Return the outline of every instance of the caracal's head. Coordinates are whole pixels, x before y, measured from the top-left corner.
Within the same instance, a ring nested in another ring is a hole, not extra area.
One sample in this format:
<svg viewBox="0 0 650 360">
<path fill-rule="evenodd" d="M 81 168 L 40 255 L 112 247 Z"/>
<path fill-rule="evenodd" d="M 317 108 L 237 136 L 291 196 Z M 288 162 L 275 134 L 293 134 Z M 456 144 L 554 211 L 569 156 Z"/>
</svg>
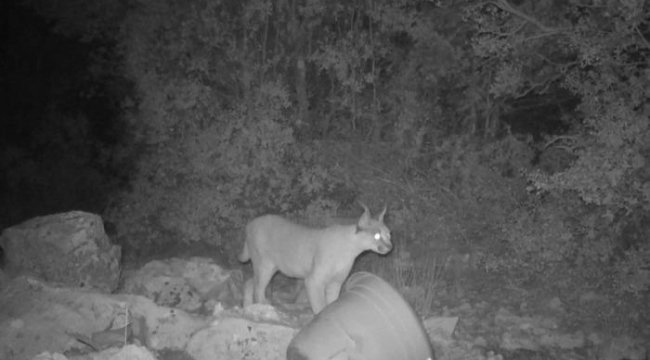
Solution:
<svg viewBox="0 0 650 360">
<path fill-rule="evenodd" d="M 384 223 L 383 219 L 386 212 L 386 206 L 375 220 L 373 219 L 367 206 L 360 204 L 364 208 L 364 212 L 359 219 L 356 230 L 356 235 L 358 239 L 360 239 L 365 250 L 369 250 L 383 255 L 391 251 L 392 247 L 390 231 Z"/>
</svg>

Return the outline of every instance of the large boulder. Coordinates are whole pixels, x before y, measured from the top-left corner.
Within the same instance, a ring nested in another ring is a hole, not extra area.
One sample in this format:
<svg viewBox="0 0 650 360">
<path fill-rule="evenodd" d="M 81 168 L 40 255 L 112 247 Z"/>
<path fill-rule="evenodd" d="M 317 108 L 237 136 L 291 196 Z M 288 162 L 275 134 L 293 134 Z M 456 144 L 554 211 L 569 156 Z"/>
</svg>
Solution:
<svg viewBox="0 0 650 360">
<path fill-rule="evenodd" d="M 121 252 L 120 247 L 111 243 L 104 230 L 103 222 L 100 216 L 80 211 L 71 212 L 33 218 L 18 225 L 5 229 L 0 238 L 0 244 L 4 251 L 5 269 L 8 275 L 27 274 L 38 277 L 46 281 L 59 283 L 74 287 L 92 288 L 108 292 L 115 290 L 119 282 Z"/>
<path fill-rule="evenodd" d="M 276 312 L 270 305 L 255 304 L 244 310 L 242 314 L 217 316 L 210 325 L 195 332 L 187 344 L 186 351 L 192 359 L 199 360 L 226 359 L 275 360 L 285 360 L 288 345 L 296 333 L 296 329 L 284 319 L 282 314 Z"/>
<path fill-rule="evenodd" d="M 211 310 L 217 301 L 224 306 L 230 307 L 241 304 L 242 296 L 238 285 L 242 283 L 243 274 L 238 270 L 225 270 L 210 258 L 193 257 L 189 259 L 174 258 L 152 261 L 135 271 L 126 271 L 123 275 L 124 281 L 123 292 L 145 296 L 153 300 L 159 305 L 182 309 L 186 311 L 193 312 L 203 309 Z"/>
<path fill-rule="evenodd" d="M 208 320 L 188 314 L 181 310 L 157 306 L 150 300 L 140 296 L 130 295 L 113 295 L 96 292 L 86 289 L 55 287 L 34 278 L 19 276 L 7 282 L 0 292 L 0 359 L 14 360 L 29 359 L 46 351 L 58 353 L 80 353 L 100 351 L 112 348 L 121 348 L 128 344 L 136 343 L 154 350 L 183 350 L 193 334 L 207 325 Z M 123 357 L 119 359 L 140 359 L 136 357 Z"/>
</svg>

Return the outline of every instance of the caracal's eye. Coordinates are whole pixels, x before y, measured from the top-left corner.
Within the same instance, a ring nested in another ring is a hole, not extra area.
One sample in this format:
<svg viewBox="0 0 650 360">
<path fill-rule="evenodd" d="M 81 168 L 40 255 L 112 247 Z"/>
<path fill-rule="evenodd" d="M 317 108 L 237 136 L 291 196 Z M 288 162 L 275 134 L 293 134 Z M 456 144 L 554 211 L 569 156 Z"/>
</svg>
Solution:
<svg viewBox="0 0 650 360">
<path fill-rule="evenodd" d="M 375 233 L 374 235 L 374 239 L 378 241 L 379 240 L 381 239 L 381 234 L 379 233 Z"/>
</svg>

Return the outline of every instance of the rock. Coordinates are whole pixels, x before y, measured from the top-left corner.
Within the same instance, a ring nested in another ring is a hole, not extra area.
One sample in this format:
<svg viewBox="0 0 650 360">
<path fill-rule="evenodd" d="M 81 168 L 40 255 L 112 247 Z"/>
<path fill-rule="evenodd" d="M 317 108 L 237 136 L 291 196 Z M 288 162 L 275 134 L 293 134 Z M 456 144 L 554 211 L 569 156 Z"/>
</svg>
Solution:
<svg viewBox="0 0 650 360">
<path fill-rule="evenodd" d="M 206 326 L 208 322 L 208 318 L 202 318 L 178 309 L 173 309 L 157 305 L 145 297 L 133 295 L 118 295 L 111 297 L 128 305 L 135 319 L 139 316 L 144 320 L 143 343 L 152 349 L 156 350 L 173 349 L 173 350 L 184 349 L 191 337 L 197 330 Z"/>
<path fill-rule="evenodd" d="M 137 281 L 139 286 L 134 286 L 132 282 L 125 286 L 125 291 L 131 293 L 142 295 L 153 300 L 157 305 L 182 309 L 186 311 L 195 311 L 201 308 L 202 304 L 202 300 L 200 296 L 183 278 L 149 274 L 150 276 L 137 276 L 131 279 Z"/>
<path fill-rule="evenodd" d="M 434 342 L 438 339 L 444 342 L 451 340 L 453 334 L 458 322 L 459 318 L 457 317 L 433 317 L 427 319 L 423 321 L 423 325 L 426 331 Z"/>
<path fill-rule="evenodd" d="M 135 345 L 127 345 L 120 348 L 112 348 L 83 357 L 83 359 L 96 360 L 156 360 L 156 358 L 149 350 L 144 347 Z M 68 358 L 61 354 L 57 353 L 52 354 L 47 351 L 36 356 L 31 360 L 69 360 L 76 359 L 78 357 Z"/>
<path fill-rule="evenodd" d="M 450 360 L 454 359 L 461 360 L 459 359 L 468 360 L 486 360 L 485 356 L 483 355 L 484 349 L 478 348 L 471 342 L 467 342 L 462 340 L 458 340 L 440 347 L 439 344 L 433 344 L 435 349 L 435 356 L 431 359 L 436 359 L 440 360 L 443 359 Z M 410 358 L 407 360 L 416 360 L 415 358 Z M 425 360 L 420 358 L 418 360 Z"/>
<path fill-rule="evenodd" d="M 45 351 L 64 353 L 71 351 L 89 351 L 93 350 L 77 339 L 82 338 L 93 338 L 93 334 L 101 334 L 113 328 L 118 329 L 123 328 L 128 318 L 132 336 L 127 337 L 127 343 L 136 342 L 157 350 L 168 348 L 183 349 L 194 332 L 206 325 L 207 321 L 191 316 L 180 310 L 159 307 L 150 300 L 140 296 L 126 295 L 113 295 L 68 288 L 54 288 L 36 279 L 21 276 L 10 281 L 0 292 L 0 359 L 29 359 Z"/>
<path fill-rule="evenodd" d="M 455 347 L 455 342 L 452 337 L 459 319 L 458 317 L 433 317 L 424 320 L 422 323 L 431 344 L 435 351 L 436 355 L 441 356 L 447 353 L 450 349 Z"/>
<path fill-rule="evenodd" d="M 44 352 L 40 354 L 39 354 L 32 359 L 33 360 L 68 360 L 68 358 L 61 354 L 57 353 Z"/>
<path fill-rule="evenodd" d="M 231 305 L 240 305 L 242 297 L 239 285 L 243 276 L 240 271 L 224 270 L 211 259 L 195 257 L 190 259 L 171 258 L 163 261 L 157 260 L 148 263 L 140 269 L 132 273 L 124 274 L 124 292 L 142 295 L 151 299 L 159 305 L 182 309 L 191 312 L 202 308 L 205 301 L 210 299 Z M 215 304 L 211 302 L 209 308 L 214 308 Z"/>
<path fill-rule="evenodd" d="M 141 346 L 133 345 L 127 345 L 123 347 L 118 349 L 115 348 L 106 350 L 97 354 L 93 356 L 93 360 L 157 360 L 155 356 L 146 348 Z"/>
<path fill-rule="evenodd" d="M 270 360 L 285 360 L 287 348 L 296 331 L 291 327 L 275 324 L 254 322 L 244 319 L 227 318 L 214 322 L 212 326 L 198 331 L 189 342 L 187 348 L 187 353 L 195 360 L 231 359 Z"/>
<path fill-rule="evenodd" d="M 86 212 L 75 211 L 65 213 L 33 218 L 18 225 L 5 229 L 0 240 L 0 245 L 5 251 L 5 269 L 9 275 L 28 274 L 38 277 L 46 281 L 59 283 L 74 287 L 87 287 L 109 292 L 115 290 L 119 282 L 121 253 L 120 247 L 111 243 L 104 231 L 101 217 Z"/>
<path fill-rule="evenodd" d="M 256 303 L 248 305 L 243 309 L 243 313 L 247 316 L 255 319 L 268 321 L 277 322 L 283 321 L 283 314 L 277 311 L 275 307 L 269 304 Z"/>
<path fill-rule="evenodd" d="M 601 360 L 643 360 L 647 359 L 647 350 L 640 341 L 635 340 L 626 335 L 622 335 L 603 342 L 599 348 L 598 353 L 598 358 Z"/>
</svg>

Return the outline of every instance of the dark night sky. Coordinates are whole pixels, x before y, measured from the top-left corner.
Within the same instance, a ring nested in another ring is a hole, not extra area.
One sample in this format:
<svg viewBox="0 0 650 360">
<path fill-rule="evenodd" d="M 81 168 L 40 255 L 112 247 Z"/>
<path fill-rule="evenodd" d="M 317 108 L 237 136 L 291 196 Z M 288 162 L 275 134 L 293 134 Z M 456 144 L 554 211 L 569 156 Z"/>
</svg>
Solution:
<svg viewBox="0 0 650 360">
<path fill-rule="evenodd" d="M 1 49 L 3 115 L 0 136 L 0 168 L 4 176 L 0 180 L 0 228 L 36 215 L 74 209 L 100 211 L 104 205 L 107 193 L 115 184 L 116 171 L 106 159 L 106 153 L 120 142 L 119 99 L 114 95 L 116 80 L 109 75 L 92 76 L 88 70 L 93 52 L 99 49 L 110 49 L 110 44 L 86 43 L 56 33 L 52 22 L 43 19 L 17 1 L 2 1 L 2 42 Z"/>
</svg>

